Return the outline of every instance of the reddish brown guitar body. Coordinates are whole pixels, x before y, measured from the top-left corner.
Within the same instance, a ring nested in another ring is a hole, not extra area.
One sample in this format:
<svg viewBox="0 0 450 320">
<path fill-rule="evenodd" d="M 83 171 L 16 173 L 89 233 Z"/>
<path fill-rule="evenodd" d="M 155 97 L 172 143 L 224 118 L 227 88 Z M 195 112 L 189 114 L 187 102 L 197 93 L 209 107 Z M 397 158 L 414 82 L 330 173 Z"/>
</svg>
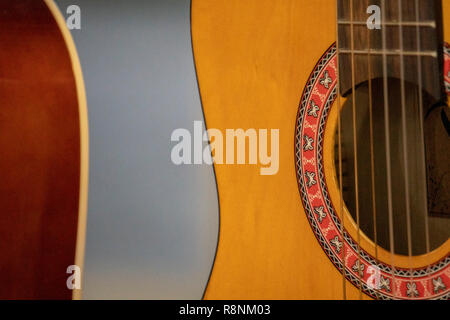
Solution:
<svg viewBox="0 0 450 320">
<path fill-rule="evenodd" d="M 36 299 L 48 298 L 55 299 L 72 299 L 72 291 L 66 287 L 66 268 L 75 263 L 80 206 L 80 187 L 82 146 L 80 128 L 80 101 L 71 53 L 58 23 L 46 2 L 29 0 L 21 1 L 5 1 L 0 1 L 0 107 L 0 173 L 0 299 L 15 299 L 19 298 Z"/>
</svg>

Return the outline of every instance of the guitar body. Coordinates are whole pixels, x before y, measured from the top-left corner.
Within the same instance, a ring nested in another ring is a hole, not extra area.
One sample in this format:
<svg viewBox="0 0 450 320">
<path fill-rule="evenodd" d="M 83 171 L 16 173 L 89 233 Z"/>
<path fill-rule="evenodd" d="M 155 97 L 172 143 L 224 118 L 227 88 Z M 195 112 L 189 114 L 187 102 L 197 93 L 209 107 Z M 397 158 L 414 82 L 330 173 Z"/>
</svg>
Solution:
<svg viewBox="0 0 450 320">
<path fill-rule="evenodd" d="M 0 189 L 0 299 L 71 299 L 73 294 L 65 283 L 70 274 L 65 271 L 71 265 L 82 265 L 87 192 L 87 114 L 81 71 L 73 43 L 64 21 L 53 1 L 37 1 L 33 0 L 15 1 L 0 1 L 0 41 L 3 49 L 0 54 L 0 126 L 2 130 L 0 145 L 2 152 L 0 159 L 1 180 Z"/>
<path fill-rule="evenodd" d="M 311 195 L 302 192 L 302 179 L 298 179 L 299 169 L 296 164 L 296 137 L 299 126 L 299 105 L 305 93 L 305 87 L 313 78 L 312 73 L 336 40 L 336 2 L 329 0 L 289 0 L 283 1 L 261 0 L 192 0 L 192 29 L 193 47 L 201 95 L 207 127 L 224 131 L 229 128 L 279 129 L 279 172 L 274 176 L 260 176 L 260 167 L 253 165 L 215 165 L 220 203 L 220 234 L 215 262 L 205 295 L 205 299 L 343 299 L 343 277 L 331 255 L 326 253 L 317 233 L 313 230 L 304 198 Z M 333 131 L 336 127 L 337 109 L 334 102 L 328 116 L 324 134 L 323 151 L 324 178 L 332 203 L 339 203 L 339 192 L 334 174 Z M 403 256 L 395 256 L 391 262 L 387 251 L 379 248 L 379 259 L 388 264 L 392 263 L 400 268 L 422 268 L 447 258 L 450 246 L 448 241 L 437 249 L 427 254 L 408 259 Z M 358 299 L 360 294 L 358 285 L 348 275 L 346 285 L 346 299 Z M 361 234 L 361 247 L 371 256 L 375 255 L 373 242 Z M 347 212 L 344 224 L 349 234 L 356 240 L 356 231 L 354 222 Z M 450 1 L 443 0 L 444 23 L 450 21 Z M 444 283 L 448 285 L 449 268 L 440 269 Z M 445 25 L 445 39 L 450 42 L 450 23 Z M 375 296 L 363 290 L 362 299 L 370 299 Z M 430 286 L 422 289 L 425 296 L 433 290 Z M 324 226 L 320 234 L 328 232 Z M 448 293 L 448 288 L 438 294 Z M 399 283 L 398 291 L 403 290 Z"/>
</svg>

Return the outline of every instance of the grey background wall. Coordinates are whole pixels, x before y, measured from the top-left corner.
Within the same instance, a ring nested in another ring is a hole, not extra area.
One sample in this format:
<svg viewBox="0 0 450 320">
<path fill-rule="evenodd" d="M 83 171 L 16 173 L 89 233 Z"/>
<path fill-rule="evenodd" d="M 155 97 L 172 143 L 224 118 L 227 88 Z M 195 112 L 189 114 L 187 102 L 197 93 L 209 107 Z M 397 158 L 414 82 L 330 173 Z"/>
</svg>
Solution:
<svg viewBox="0 0 450 320">
<path fill-rule="evenodd" d="M 188 128 L 192 133 L 194 120 L 203 120 L 193 61 L 190 34 L 190 0 L 56 0 L 65 18 L 67 6 L 74 4 L 81 8 L 81 30 L 72 30 L 83 70 L 87 94 L 90 137 L 90 177 L 86 251 L 84 271 L 83 298 L 91 299 L 200 299 L 206 286 L 213 261 L 217 242 L 218 222 L 218 203 L 213 168 L 209 166 L 175 166 L 169 158 L 173 144 L 170 140 L 172 131 L 177 128 Z"/>
</svg>

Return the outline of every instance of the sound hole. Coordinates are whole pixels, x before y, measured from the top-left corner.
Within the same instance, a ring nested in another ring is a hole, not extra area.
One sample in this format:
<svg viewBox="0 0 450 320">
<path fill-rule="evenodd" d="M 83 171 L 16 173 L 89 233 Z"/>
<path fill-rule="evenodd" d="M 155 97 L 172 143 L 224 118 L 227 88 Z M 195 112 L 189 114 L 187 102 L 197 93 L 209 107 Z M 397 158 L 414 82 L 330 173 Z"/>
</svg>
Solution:
<svg viewBox="0 0 450 320">
<path fill-rule="evenodd" d="M 394 238 L 394 253 L 408 255 L 407 216 L 405 190 L 405 157 L 403 149 L 402 119 L 400 81 L 395 79 L 389 79 L 389 127 L 390 152 L 393 225 L 393 233 L 389 233 L 388 190 L 383 87 L 382 79 L 372 80 L 372 109 L 374 181 L 375 201 L 373 201 L 370 131 L 370 116 L 369 91 L 367 83 L 361 85 L 348 98 L 341 112 L 341 136 L 343 199 L 354 220 L 357 222 L 356 197 L 358 192 L 360 228 L 366 235 L 384 249 L 390 250 L 390 236 Z M 433 250 L 445 242 L 450 236 L 450 220 L 447 216 L 448 212 L 450 169 L 448 164 L 450 145 L 450 141 L 440 117 L 432 114 L 448 111 L 435 110 L 426 119 L 424 133 L 426 148 L 424 155 L 422 144 L 423 139 L 419 129 L 420 119 L 417 87 L 406 82 L 406 112 L 408 176 L 412 255 L 427 253 L 426 222 L 428 219 L 429 249 Z M 356 98 L 357 163 L 358 191 L 355 182 L 355 173 L 352 99 Z M 335 159 L 338 181 L 339 181 L 339 163 L 338 136 L 336 135 Z M 432 105 L 432 98 L 424 93 L 424 106 Z M 375 237 L 374 208 L 376 216 L 376 240 Z M 435 214 L 434 208 L 439 208 L 440 214 Z M 426 159 L 426 170 L 423 165 L 423 159 Z"/>
</svg>

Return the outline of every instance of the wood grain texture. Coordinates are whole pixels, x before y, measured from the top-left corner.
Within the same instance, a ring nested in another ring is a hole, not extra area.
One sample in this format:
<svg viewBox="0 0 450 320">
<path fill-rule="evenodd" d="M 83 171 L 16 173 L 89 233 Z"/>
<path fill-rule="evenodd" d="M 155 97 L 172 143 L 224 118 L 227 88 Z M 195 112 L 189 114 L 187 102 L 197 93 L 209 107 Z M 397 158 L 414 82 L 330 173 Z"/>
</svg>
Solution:
<svg viewBox="0 0 450 320">
<path fill-rule="evenodd" d="M 205 295 L 206 299 L 343 299 L 342 276 L 326 256 L 315 237 L 308 222 L 299 193 L 295 173 L 294 140 L 296 116 L 301 93 L 313 68 L 321 56 L 336 39 L 336 2 L 328 0 L 288 0 L 282 1 L 260 0 L 192 0 L 192 27 L 193 47 L 207 127 L 223 130 L 230 128 L 280 128 L 280 170 L 276 176 L 263 176 L 259 175 L 259 166 L 241 165 L 215 165 L 220 201 L 220 236 L 217 254 L 210 281 Z M 334 138 L 337 109 L 333 107 L 325 136 L 325 173 L 330 182 L 332 200 L 339 199 L 333 158 Z M 450 243 L 446 243 L 440 250 L 414 260 L 413 265 L 425 265 L 430 261 L 447 254 Z M 356 300 L 359 296 L 357 288 L 347 282 L 347 298 Z M 356 226 L 348 213 L 345 224 L 352 236 L 356 237 Z M 373 254 L 373 243 L 362 235 L 362 245 Z M 406 257 L 397 256 L 394 261 L 399 265 L 409 265 Z M 382 259 L 389 259 L 388 252 L 381 252 Z M 448 18 L 450 9 L 447 3 L 444 7 Z M 446 25 L 447 39 L 450 34 Z"/>
<path fill-rule="evenodd" d="M 66 287 L 66 268 L 75 263 L 80 187 L 80 122 L 76 80 L 73 71 L 72 60 L 58 24 L 44 1 L 0 1 L 0 42 L 3 49 L 0 53 L 0 125 L 2 129 L 0 167 L 2 174 L 0 185 L 0 299 L 71 299 L 73 293 Z"/>
</svg>

